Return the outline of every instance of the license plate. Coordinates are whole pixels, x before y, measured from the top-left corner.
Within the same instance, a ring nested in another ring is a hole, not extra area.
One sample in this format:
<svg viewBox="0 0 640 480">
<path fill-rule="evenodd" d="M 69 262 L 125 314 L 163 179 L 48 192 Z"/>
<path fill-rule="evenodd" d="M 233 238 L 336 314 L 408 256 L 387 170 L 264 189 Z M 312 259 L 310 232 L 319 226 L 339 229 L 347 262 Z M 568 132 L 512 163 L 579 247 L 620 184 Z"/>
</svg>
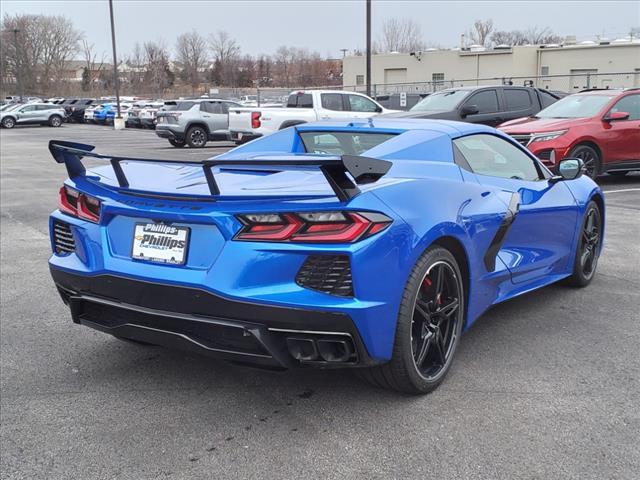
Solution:
<svg viewBox="0 0 640 480">
<path fill-rule="evenodd" d="M 240 131 L 237 135 L 238 140 L 242 140 L 243 136 L 243 133 L 241 132 Z"/>
<path fill-rule="evenodd" d="M 132 258 L 152 262 L 177 265 L 181 265 L 185 263 L 190 231 L 188 227 L 180 227 L 159 223 L 138 223 L 135 226 L 132 248 Z"/>
</svg>

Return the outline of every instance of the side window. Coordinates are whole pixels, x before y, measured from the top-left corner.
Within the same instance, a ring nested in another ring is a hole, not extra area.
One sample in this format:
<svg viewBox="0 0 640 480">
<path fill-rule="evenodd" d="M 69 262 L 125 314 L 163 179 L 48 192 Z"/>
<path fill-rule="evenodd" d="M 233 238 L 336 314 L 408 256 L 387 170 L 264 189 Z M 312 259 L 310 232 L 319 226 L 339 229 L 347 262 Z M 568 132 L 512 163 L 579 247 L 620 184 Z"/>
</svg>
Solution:
<svg viewBox="0 0 640 480">
<path fill-rule="evenodd" d="M 322 108 L 329 110 L 336 111 L 344 111 L 342 99 L 343 95 L 339 94 L 321 94 L 321 100 Z"/>
<path fill-rule="evenodd" d="M 348 99 L 350 111 L 365 112 L 377 112 L 377 106 L 374 102 L 370 100 L 365 97 L 357 95 L 348 95 Z"/>
<path fill-rule="evenodd" d="M 524 89 L 514 89 L 508 88 L 503 90 L 506 104 L 506 110 L 511 111 L 526 110 L 531 108 L 532 104 L 530 94 L 530 90 Z"/>
<path fill-rule="evenodd" d="M 494 135 L 476 134 L 455 139 L 454 144 L 459 150 L 468 164 L 469 168 L 475 173 L 482 175 L 504 178 L 534 181 L 541 179 L 540 172 L 533 159 L 506 140 Z"/>
<path fill-rule="evenodd" d="M 33 105 L 29 105 L 24 107 L 20 110 L 22 113 L 30 112 L 34 111 L 36 107 Z"/>
<path fill-rule="evenodd" d="M 209 113 L 215 114 L 219 114 L 223 113 L 222 107 L 219 102 L 202 102 L 200 105 L 200 110 Z"/>
<path fill-rule="evenodd" d="M 545 108 L 559 100 L 557 98 L 550 94 L 546 92 L 539 90 L 538 91 L 542 108 Z"/>
<path fill-rule="evenodd" d="M 475 105 L 479 110 L 478 114 L 494 113 L 499 111 L 498 104 L 497 92 L 494 90 L 484 90 L 474 94 L 465 102 L 464 106 L 471 105 Z"/>
<path fill-rule="evenodd" d="M 636 94 L 632 94 L 624 97 L 617 102 L 611 109 L 609 113 L 618 112 L 625 112 L 629 113 L 629 120 L 640 120 L 640 95 Z"/>
<path fill-rule="evenodd" d="M 289 96 L 287 104 L 287 108 L 313 108 L 313 99 L 311 94 L 306 94 L 300 93 L 298 94 L 293 94 Z"/>
</svg>

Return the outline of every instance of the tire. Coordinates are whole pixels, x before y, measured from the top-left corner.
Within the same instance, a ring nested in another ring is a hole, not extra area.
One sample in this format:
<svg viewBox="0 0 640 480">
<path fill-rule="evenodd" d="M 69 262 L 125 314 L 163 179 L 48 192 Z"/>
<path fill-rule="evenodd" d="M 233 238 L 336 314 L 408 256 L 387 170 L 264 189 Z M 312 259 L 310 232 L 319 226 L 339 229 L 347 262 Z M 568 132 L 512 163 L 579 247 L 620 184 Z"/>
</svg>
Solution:
<svg viewBox="0 0 640 480">
<path fill-rule="evenodd" d="M 186 144 L 184 140 L 168 139 L 169 143 L 174 147 L 179 148 L 183 148 L 185 145 Z"/>
<path fill-rule="evenodd" d="M 14 128 L 16 122 L 14 121 L 16 120 L 11 117 L 5 117 L 2 121 L 2 127 L 9 129 Z"/>
<path fill-rule="evenodd" d="M 462 274 L 454 257 L 448 250 L 438 246 L 432 246 L 423 254 L 414 267 L 405 287 L 398 316 L 392 358 L 387 364 L 355 371 L 364 379 L 375 386 L 410 394 L 425 394 L 434 390 L 442 383 L 450 368 L 461 334 L 465 316 L 466 299 Z"/>
<path fill-rule="evenodd" d="M 617 170 L 619 171 L 614 171 L 606 172 L 610 175 L 617 177 L 622 177 L 628 174 L 629 172 L 630 171 L 625 171 Z"/>
<path fill-rule="evenodd" d="M 49 118 L 48 124 L 52 127 L 60 127 L 62 124 L 63 119 L 58 115 L 53 115 Z"/>
<path fill-rule="evenodd" d="M 584 162 L 587 176 L 595 180 L 601 172 L 601 160 L 599 152 L 594 148 L 592 146 L 583 144 L 584 145 L 578 145 L 572 149 L 568 155 L 568 157 L 575 158 L 580 158 Z"/>
<path fill-rule="evenodd" d="M 197 126 L 195 126 L 188 129 L 186 136 L 186 143 L 192 148 L 202 148 L 206 145 L 207 141 L 208 134 L 204 128 Z"/>
<path fill-rule="evenodd" d="M 602 221 L 601 211 L 595 201 L 591 201 L 587 206 L 581 225 L 579 235 L 578 244 L 576 248 L 576 255 L 574 261 L 572 274 L 567 280 L 568 284 L 575 287 L 585 287 L 591 282 L 595 274 L 601 249 Z"/>
</svg>

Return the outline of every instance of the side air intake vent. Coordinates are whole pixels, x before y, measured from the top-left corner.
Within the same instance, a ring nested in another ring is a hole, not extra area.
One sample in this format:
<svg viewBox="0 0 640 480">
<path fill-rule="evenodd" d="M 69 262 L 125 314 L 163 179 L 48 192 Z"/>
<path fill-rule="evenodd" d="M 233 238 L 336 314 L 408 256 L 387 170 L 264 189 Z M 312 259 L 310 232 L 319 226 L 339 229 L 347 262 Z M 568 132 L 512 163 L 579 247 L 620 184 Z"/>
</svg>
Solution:
<svg viewBox="0 0 640 480">
<path fill-rule="evenodd" d="M 296 283 L 302 287 L 323 292 L 328 294 L 346 297 L 350 297 L 354 296 L 351 270 L 349 257 L 345 255 L 314 255 L 308 257 L 300 269 L 296 277 Z"/>
<path fill-rule="evenodd" d="M 55 253 L 58 254 L 64 254 L 73 253 L 75 250 L 75 241 L 69 224 L 56 220 L 53 225 L 53 234 Z"/>
</svg>

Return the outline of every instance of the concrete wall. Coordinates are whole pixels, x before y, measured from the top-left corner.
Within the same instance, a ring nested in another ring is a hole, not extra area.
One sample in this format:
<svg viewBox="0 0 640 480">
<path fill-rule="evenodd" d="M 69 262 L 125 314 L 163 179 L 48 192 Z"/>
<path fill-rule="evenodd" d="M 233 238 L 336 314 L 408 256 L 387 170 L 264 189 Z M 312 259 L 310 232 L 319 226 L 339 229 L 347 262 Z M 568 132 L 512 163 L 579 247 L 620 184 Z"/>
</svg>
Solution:
<svg viewBox="0 0 640 480">
<path fill-rule="evenodd" d="M 523 84 L 525 80 L 532 80 L 539 86 L 559 90 L 572 91 L 587 87 L 623 87 L 640 86 L 640 43 L 614 45 L 570 46 L 551 48 L 532 46 L 513 47 L 509 50 L 494 50 L 479 52 L 452 50 L 426 51 L 419 55 L 397 54 L 374 55 L 372 59 L 372 83 L 380 85 L 391 83 L 424 83 L 420 85 L 398 85 L 387 88 L 377 87 L 378 93 L 382 91 L 421 91 L 447 87 L 464 85 L 501 83 L 503 78 L 522 77 L 513 80 L 513 84 Z M 359 90 L 364 89 L 365 56 L 351 56 L 343 59 L 343 86 L 357 86 L 360 80 Z M 432 82 L 434 74 L 444 74 L 445 83 L 435 86 L 424 82 Z M 625 75 L 590 75 L 587 80 L 586 72 L 601 74 L 632 72 Z M 548 67 L 548 77 L 537 78 L 543 71 L 542 67 Z"/>
</svg>

